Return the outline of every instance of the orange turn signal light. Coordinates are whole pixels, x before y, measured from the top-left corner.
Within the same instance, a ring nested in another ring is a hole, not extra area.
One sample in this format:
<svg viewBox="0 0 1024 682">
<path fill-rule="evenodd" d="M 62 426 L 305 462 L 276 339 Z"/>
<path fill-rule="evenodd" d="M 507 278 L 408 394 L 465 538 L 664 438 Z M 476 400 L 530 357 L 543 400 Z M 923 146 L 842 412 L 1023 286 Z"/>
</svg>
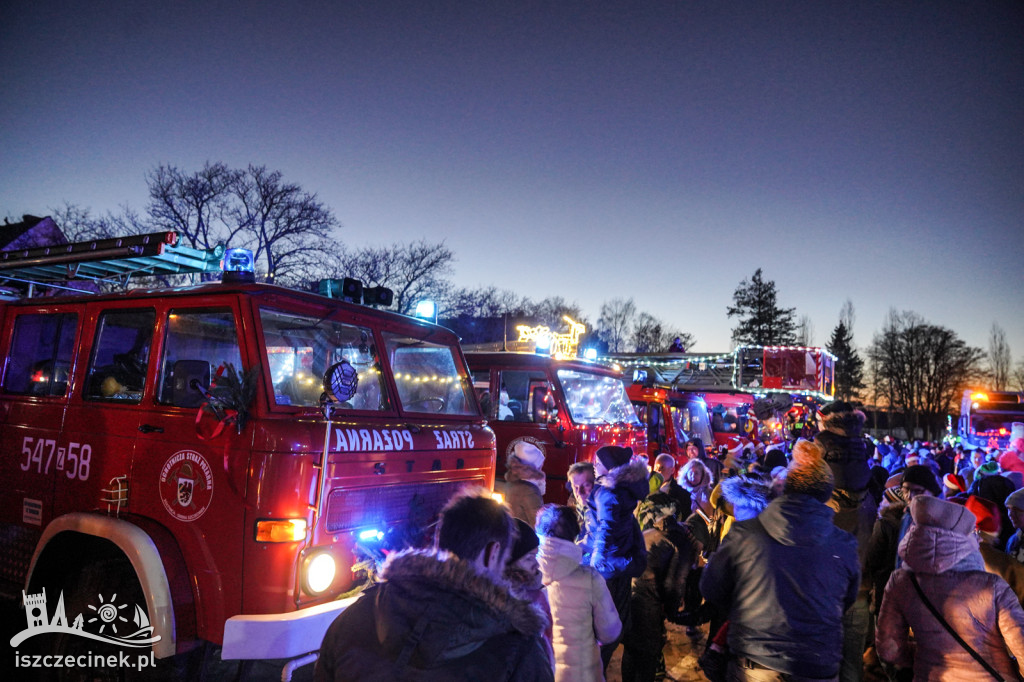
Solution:
<svg viewBox="0 0 1024 682">
<path fill-rule="evenodd" d="M 272 543 L 289 542 L 297 542 L 305 539 L 307 528 L 307 521 L 303 519 L 268 519 L 266 520 L 258 520 L 256 524 L 256 541 Z"/>
</svg>

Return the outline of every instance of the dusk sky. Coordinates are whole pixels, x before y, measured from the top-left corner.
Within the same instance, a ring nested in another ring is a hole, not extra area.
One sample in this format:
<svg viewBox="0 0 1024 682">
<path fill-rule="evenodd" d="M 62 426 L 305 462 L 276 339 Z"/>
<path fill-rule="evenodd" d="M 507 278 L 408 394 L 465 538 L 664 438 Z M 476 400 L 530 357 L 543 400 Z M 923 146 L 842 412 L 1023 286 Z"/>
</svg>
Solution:
<svg viewBox="0 0 1024 682">
<path fill-rule="evenodd" d="M 457 255 L 453 280 L 463 286 L 493 285 L 535 298 L 558 295 L 579 303 L 594 322 L 602 302 L 619 296 L 697 337 L 696 352 L 731 349 L 728 307 L 737 284 L 759 268 L 778 285 L 779 303 L 811 317 L 817 345 L 825 345 L 847 297 L 856 307 L 855 343 L 867 346 L 891 307 L 914 311 L 984 349 L 993 321 L 1005 328 L 1016 363 L 1024 354 L 1024 4 L 1017 0 L 849 2 L 649 2 L 217 1 L 194 2 L 6 0 L 0 8 L 0 216 L 45 215 L 68 201 L 100 214 L 147 207 L 146 173 L 162 163 L 196 171 L 206 162 L 264 165 L 319 196 L 343 224 L 336 237 L 351 246 L 444 239 Z"/>
</svg>

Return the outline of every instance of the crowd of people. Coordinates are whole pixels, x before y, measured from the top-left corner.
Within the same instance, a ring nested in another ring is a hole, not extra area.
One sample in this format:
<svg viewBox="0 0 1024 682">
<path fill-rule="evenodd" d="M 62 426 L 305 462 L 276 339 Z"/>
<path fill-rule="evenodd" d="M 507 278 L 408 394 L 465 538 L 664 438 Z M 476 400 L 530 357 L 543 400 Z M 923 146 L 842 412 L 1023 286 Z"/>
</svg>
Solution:
<svg viewBox="0 0 1024 682">
<path fill-rule="evenodd" d="M 835 401 L 818 411 L 815 437 L 771 446 L 756 445 L 718 457 L 697 438 L 688 443 L 686 462 L 661 453 L 649 465 L 646 454 L 615 446 L 600 447 L 591 462 L 575 462 L 567 473 L 568 505 L 544 504 L 543 452 L 525 443 L 510 453 L 504 504 L 483 490 L 461 492 L 443 510 L 432 549 L 409 549 L 390 556 L 377 583 L 336 619 L 325 636 L 315 674 L 317 680 L 604 680 L 613 652 L 622 647 L 621 672 L 624 682 L 669 681 L 665 659 L 666 622 L 679 623 L 702 649 L 700 664 L 710 681 L 744 681 L 1021 679 L 1017 664 L 1024 652 L 1024 433 L 1015 434 L 1006 450 L 874 439 L 864 433 L 864 415 L 847 402 Z"/>
</svg>

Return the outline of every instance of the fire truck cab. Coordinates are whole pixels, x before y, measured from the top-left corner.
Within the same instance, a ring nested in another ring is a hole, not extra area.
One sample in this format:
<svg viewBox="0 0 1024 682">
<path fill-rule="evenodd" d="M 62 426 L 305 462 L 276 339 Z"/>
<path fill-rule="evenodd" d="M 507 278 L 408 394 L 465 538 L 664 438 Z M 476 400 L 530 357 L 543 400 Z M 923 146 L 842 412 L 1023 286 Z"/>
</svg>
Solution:
<svg viewBox="0 0 1024 682">
<path fill-rule="evenodd" d="M 557 359 L 548 355 L 508 352 L 468 352 L 466 356 L 480 400 L 497 440 L 497 490 L 501 490 L 508 457 L 520 442 L 530 443 L 540 449 L 545 458 L 544 469 L 547 479 L 545 501 L 563 503 L 567 500 L 566 480 L 569 466 L 578 461 L 592 461 L 594 452 L 603 445 L 619 445 L 631 447 L 635 453 L 647 453 L 646 435 L 628 399 L 621 374 L 603 366 L 580 360 Z"/>
<path fill-rule="evenodd" d="M 72 292 L 0 303 L 0 478 L 0 564 L 3 580 L 32 596 L 44 592 L 53 607 L 59 594 L 69 622 L 102 595 L 142 607 L 150 625 L 155 658 L 169 657 L 207 641 L 221 646 L 224 659 L 289 659 L 317 650 L 328 625 L 351 600 L 344 599 L 383 551 L 421 544 L 429 538 L 426 530 L 449 497 L 463 486 L 493 487 L 496 439 L 480 413 L 464 357 L 454 334 L 431 323 L 315 294 L 227 279 L 223 283 L 102 293 Z M 67 279 L 69 264 L 97 278 L 132 271 L 163 275 L 218 270 L 221 255 L 177 246 L 174 232 L 115 241 L 131 245 L 130 257 L 111 257 L 112 244 L 93 242 L 88 249 L 17 253 L 0 263 L 0 280 Z"/>
</svg>

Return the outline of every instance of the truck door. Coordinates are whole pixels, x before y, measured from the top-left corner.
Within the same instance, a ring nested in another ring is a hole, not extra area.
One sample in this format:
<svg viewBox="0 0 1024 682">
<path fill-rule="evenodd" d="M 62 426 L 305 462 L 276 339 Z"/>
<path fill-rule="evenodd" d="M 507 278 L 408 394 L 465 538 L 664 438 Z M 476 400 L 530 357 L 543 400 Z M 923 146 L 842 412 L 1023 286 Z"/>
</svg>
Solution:
<svg viewBox="0 0 1024 682">
<path fill-rule="evenodd" d="M 68 407 L 67 418 L 58 445 L 57 461 L 61 469 L 55 480 L 55 513 L 96 509 L 116 513 L 124 507 L 131 470 L 131 460 L 139 425 L 139 410 L 149 379 L 149 362 L 156 317 L 152 305 L 141 302 L 135 305 L 94 303 L 89 305 L 83 336 L 91 340 L 84 370 L 75 373 L 82 379 Z"/>
<path fill-rule="evenodd" d="M 7 549 L 17 551 L 20 547 L 30 552 L 33 545 L 14 541 L 14 537 L 25 533 L 36 534 L 53 518 L 54 480 L 63 474 L 64 461 L 60 459 L 63 445 L 59 443 L 61 429 L 64 419 L 77 330 L 80 317 L 77 312 L 64 312 L 34 308 L 16 310 L 7 332 L 9 338 L 0 406 L 0 477 L 7 491 L 0 517 L 8 530 L 3 536 L 13 544 Z"/>
<path fill-rule="evenodd" d="M 193 572 L 197 574 L 211 614 L 240 608 L 246 483 L 253 429 L 251 423 L 241 436 L 226 411 L 216 416 L 207 405 L 218 401 L 219 410 L 236 410 L 244 390 L 236 380 L 245 381 L 234 301 L 229 299 L 222 306 L 171 308 L 161 313 L 153 397 L 141 408 L 132 474 L 132 500 L 146 505 L 145 514 L 160 521 L 176 536 L 185 556 L 196 557 Z M 208 622 L 222 628 L 223 618 L 209 617 Z M 219 632 L 206 632 L 207 639 L 220 637 Z"/>
<path fill-rule="evenodd" d="M 499 395 L 498 418 L 501 423 L 495 426 L 495 430 L 504 432 L 504 450 L 499 448 L 498 457 L 503 472 L 506 459 L 520 442 L 532 443 L 546 455 L 544 468 L 548 479 L 545 501 L 565 500 L 564 485 L 568 464 L 565 444 L 557 432 L 557 420 L 552 424 L 555 408 L 553 384 L 544 370 L 503 369 L 499 373 Z"/>
</svg>

